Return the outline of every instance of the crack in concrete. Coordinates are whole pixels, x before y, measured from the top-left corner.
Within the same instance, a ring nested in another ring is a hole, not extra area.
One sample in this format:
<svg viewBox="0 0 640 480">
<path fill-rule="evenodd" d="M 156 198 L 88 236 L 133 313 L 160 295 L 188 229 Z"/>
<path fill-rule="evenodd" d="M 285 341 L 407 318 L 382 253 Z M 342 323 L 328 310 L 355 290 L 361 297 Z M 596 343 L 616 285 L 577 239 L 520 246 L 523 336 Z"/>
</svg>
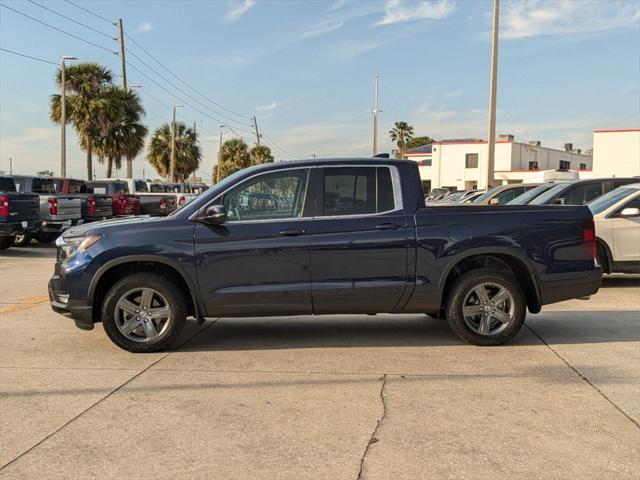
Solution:
<svg viewBox="0 0 640 480">
<path fill-rule="evenodd" d="M 47 435 L 29 448 L 5 464 L 0 466 L 0 473 L 2 471 L 58 433 L 95 407 L 103 402 L 111 396 L 139 377 L 168 356 L 182 347 L 198 335 L 217 323 L 220 318 L 217 318 L 203 328 L 199 329 L 192 335 L 179 345 L 169 351 L 127 380 L 96 401 L 52 432 Z"/>
<path fill-rule="evenodd" d="M 532 333 L 568 367 L 579 377 L 590 386 L 610 404 L 630 421 L 638 428 L 640 429 L 640 424 L 612 400 L 598 387 L 593 383 L 581 372 L 564 358 L 561 354 L 548 344 L 544 338 L 533 329 L 530 325 L 525 323 L 525 325 Z"/>
<path fill-rule="evenodd" d="M 387 382 L 387 374 L 384 374 L 381 378 L 382 383 L 379 395 L 382 407 L 382 413 L 380 417 L 377 421 L 376 427 L 373 431 L 360 460 L 360 465 L 357 477 L 357 480 L 363 480 L 364 465 L 366 460 L 367 455 L 372 444 L 377 443 L 378 439 L 376 435 L 383 421 L 386 417 L 387 413 L 387 408 L 384 393 Z"/>
</svg>

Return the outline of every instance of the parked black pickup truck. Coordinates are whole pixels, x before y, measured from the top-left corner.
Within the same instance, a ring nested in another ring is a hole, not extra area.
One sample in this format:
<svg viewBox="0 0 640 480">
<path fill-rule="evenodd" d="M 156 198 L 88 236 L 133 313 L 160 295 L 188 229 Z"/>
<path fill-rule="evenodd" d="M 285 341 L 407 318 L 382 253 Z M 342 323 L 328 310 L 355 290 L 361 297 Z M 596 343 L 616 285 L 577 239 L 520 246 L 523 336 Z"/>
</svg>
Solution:
<svg viewBox="0 0 640 480">
<path fill-rule="evenodd" d="M 39 223 L 40 204 L 39 195 L 30 193 L 18 193 L 13 178 L 1 176 L 0 179 L 0 250 L 4 250 L 8 248 L 12 245 L 15 235 L 23 235 L 28 236 L 31 232 L 35 230 Z"/>
<path fill-rule="evenodd" d="M 426 207 L 416 162 L 384 159 L 335 159 L 266 164 L 238 171 L 169 216 L 112 220 L 71 228 L 58 241 L 57 263 L 48 287 L 53 310 L 73 318 L 79 328 L 90 329 L 101 320 L 108 336 L 121 348 L 136 352 L 153 351 L 167 346 L 180 332 L 188 315 L 196 317 L 331 314 L 421 313 L 444 317 L 461 340 L 480 345 L 500 345 L 515 336 L 524 323 L 526 310 L 536 314 L 544 304 L 595 294 L 600 285 L 601 269 L 594 260 L 596 246 L 593 219 L 587 206 L 450 206 Z"/>
</svg>

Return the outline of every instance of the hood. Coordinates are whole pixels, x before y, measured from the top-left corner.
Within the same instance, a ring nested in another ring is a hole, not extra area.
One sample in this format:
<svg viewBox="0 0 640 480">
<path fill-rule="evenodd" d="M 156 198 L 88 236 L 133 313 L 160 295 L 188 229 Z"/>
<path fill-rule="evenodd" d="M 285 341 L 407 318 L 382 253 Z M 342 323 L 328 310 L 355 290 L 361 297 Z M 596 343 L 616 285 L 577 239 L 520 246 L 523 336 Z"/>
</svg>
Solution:
<svg viewBox="0 0 640 480">
<path fill-rule="evenodd" d="M 99 221 L 76 226 L 68 229 L 62 234 L 63 238 L 100 234 L 115 229 L 142 227 L 154 223 L 166 221 L 167 217 L 136 216 L 134 217 L 116 218 Z"/>
</svg>

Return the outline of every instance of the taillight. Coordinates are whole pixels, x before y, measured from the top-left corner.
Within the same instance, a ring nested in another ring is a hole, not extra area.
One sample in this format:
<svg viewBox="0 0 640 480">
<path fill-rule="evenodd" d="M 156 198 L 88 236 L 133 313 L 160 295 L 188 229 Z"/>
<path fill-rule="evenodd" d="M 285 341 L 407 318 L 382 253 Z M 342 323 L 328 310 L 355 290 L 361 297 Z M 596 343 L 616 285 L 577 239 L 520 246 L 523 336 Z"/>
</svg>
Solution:
<svg viewBox="0 0 640 480">
<path fill-rule="evenodd" d="M 596 258 L 596 238 L 595 227 L 593 218 L 584 221 L 582 229 L 583 245 L 586 251 L 592 258 Z"/>
<path fill-rule="evenodd" d="M 8 217 L 9 215 L 9 198 L 5 196 L 1 196 L 0 199 L 0 216 L 4 217 Z"/>
<path fill-rule="evenodd" d="M 54 216 L 58 214 L 58 203 L 56 198 L 50 198 L 49 197 L 48 202 L 50 205 L 49 209 L 50 215 Z"/>
<path fill-rule="evenodd" d="M 160 202 L 160 209 L 163 210 L 167 208 L 166 199 L 161 199 Z"/>
<path fill-rule="evenodd" d="M 179 206 L 183 206 L 185 204 L 186 200 L 187 199 L 183 196 L 181 196 L 178 203 Z"/>
<path fill-rule="evenodd" d="M 88 212 L 90 215 L 94 215 L 96 211 L 96 199 L 92 197 L 89 197 L 87 200 L 87 204 Z"/>
</svg>

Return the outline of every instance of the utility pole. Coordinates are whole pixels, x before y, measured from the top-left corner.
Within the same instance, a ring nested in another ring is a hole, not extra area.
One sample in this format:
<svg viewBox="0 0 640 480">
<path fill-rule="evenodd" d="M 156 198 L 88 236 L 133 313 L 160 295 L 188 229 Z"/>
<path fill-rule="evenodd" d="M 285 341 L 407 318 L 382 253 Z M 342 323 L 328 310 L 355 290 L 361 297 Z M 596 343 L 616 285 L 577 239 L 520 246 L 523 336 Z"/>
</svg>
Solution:
<svg viewBox="0 0 640 480">
<path fill-rule="evenodd" d="M 61 157 L 60 176 L 64 178 L 66 175 L 66 69 L 65 60 L 76 60 L 78 57 L 68 56 L 61 56 L 60 59 L 61 81 Z M 89 178 L 91 169 L 89 165 Z"/>
<path fill-rule="evenodd" d="M 258 129 L 257 120 L 255 114 L 253 117 L 253 123 L 255 131 L 257 145 L 260 146 L 260 137 Z"/>
<path fill-rule="evenodd" d="M 378 81 L 379 77 L 376 74 L 374 85 L 374 109 L 372 110 L 373 118 L 373 157 L 378 153 L 377 141 L 378 137 L 378 113 L 382 111 L 379 110 L 378 101 Z"/>
<path fill-rule="evenodd" d="M 487 167 L 487 175 L 486 180 L 488 189 L 492 187 L 494 182 L 495 156 L 495 139 L 497 91 L 498 48 L 499 34 L 499 0 L 493 0 L 493 25 L 492 48 L 491 66 L 489 110 L 488 144 Z"/>
<path fill-rule="evenodd" d="M 174 182 L 174 179 L 176 164 L 176 107 L 174 104 L 173 109 L 173 115 L 171 127 L 171 139 L 170 162 L 170 180 L 168 181 Z"/>
<path fill-rule="evenodd" d="M 118 21 L 119 34 L 120 46 L 120 53 L 122 76 L 123 89 L 127 90 L 126 69 L 125 48 L 124 44 L 123 23 L 121 18 L 119 18 Z"/>
<path fill-rule="evenodd" d="M 193 124 L 194 140 L 197 141 L 197 122 L 195 121 L 194 120 Z M 196 170 L 195 172 L 195 169 L 192 173 L 192 181 L 195 183 Z"/>
</svg>

